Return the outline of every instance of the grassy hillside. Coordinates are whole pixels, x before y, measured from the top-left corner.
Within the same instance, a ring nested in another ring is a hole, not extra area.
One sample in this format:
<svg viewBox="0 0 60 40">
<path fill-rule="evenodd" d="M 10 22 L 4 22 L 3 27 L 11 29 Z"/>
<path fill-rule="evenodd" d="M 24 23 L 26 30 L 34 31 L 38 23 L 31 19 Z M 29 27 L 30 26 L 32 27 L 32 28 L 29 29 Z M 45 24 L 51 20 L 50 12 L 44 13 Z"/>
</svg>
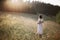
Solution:
<svg viewBox="0 0 60 40">
<path fill-rule="evenodd" d="M 48 20 L 44 21 L 43 25 L 44 31 L 43 38 L 39 38 L 37 34 L 36 35 L 37 23 L 37 15 L 31 14 L 23 14 L 25 13 L 21 14 L 14 14 L 10 13 L 12 14 L 8 13 L 10 14 L 6 13 L 5 14 L 1 14 L 0 17 L 0 40 L 59 40 L 60 38 L 60 34 L 59 36 L 60 32 L 59 29 L 60 31 L 60 25 L 59 25 L 56 23 L 52 21 Z M 47 17 L 46 18 L 47 20 Z"/>
</svg>

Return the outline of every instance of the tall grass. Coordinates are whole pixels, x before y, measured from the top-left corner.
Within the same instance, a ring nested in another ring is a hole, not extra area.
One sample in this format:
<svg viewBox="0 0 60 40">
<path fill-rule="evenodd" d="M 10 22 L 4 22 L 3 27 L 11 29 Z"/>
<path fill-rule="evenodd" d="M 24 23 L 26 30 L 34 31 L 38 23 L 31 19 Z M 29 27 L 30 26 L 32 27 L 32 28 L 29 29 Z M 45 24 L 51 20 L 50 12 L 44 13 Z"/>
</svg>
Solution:
<svg viewBox="0 0 60 40">
<path fill-rule="evenodd" d="M 36 34 L 36 30 L 37 30 L 37 24 L 36 23 L 37 21 L 36 20 L 37 20 L 37 16 L 32 14 L 19 14 L 19 15 L 16 15 L 16 14 L 4 14 L 0 16 L 0 40 L 59 40 L 59 37 L 58 37 L 59 35 L 57 36 L 57 34 L 56 33 L 58 33 L 58 32 L 60 29 L 59 29 L 60 27 L 52 21 L 46 21 L 43 23 L 44 24 L 44 34 L 43 34 L 43 38 L 41 38 Z M 36 17 L 36 18 L 35 17 Z M 57 36 L 57 37 L 56 36 Z"/>
</svg>

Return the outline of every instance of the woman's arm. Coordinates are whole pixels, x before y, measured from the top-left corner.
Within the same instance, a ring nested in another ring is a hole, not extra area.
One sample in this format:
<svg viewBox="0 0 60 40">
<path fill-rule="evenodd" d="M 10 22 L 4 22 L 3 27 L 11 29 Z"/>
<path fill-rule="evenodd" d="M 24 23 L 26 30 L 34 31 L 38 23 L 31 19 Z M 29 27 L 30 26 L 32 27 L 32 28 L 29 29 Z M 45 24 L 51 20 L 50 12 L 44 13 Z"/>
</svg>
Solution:
<svg viewBox="0 0 60 40">
<path fill-rule="evenodd" d="M 41 24 L 41 23 L 40 19 L 37 23 L 37 24 Z"/>
<path fill-rule="evenodd" d="M 41 20 L 38 20 L 37 24 L 40 24 L 44 22 L 42 18 Z"/>
</svg>

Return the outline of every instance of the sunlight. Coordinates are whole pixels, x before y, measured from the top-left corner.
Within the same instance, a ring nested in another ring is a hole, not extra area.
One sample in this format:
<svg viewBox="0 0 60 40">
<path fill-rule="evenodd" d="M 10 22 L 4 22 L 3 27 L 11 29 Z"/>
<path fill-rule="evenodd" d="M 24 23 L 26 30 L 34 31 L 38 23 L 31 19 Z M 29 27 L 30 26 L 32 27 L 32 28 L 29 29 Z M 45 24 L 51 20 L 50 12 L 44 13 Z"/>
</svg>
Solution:
<svg viewBox="0 0 60 40">
<path fill-rule="evenodd" d="M 21 11 L 25 10 L 26 6 L 28 5 L 24 3 L 20 0 L 6 0 L 4 3 L 4 8 L 9 11 Z"/>
<path fill-rule="evenodd" d="M 23 2 L 26 2 L 28 0 L 23 0 Z"/>
<path fill-rule="evenodd" d="M 19 0 L 11 0 L 12 3 L 18 4 L 19 2 Z"/>
<path fill-rule="evenodd" d="M 17 5 L 21 2 L 18 0 L 6 0 L 6 3 L 9 3 L 15 5 Z"/>
<path fill-rule="evenodd" d="M 8 9 L 9 8 L 12 9 L 10 8 L 14 9 L 20 5 L 20 1 L 18 0 L 7 0 L 5 3 L 5 7 L 6 5 Z"/>
<path fill-rule="evenodd" d="M 14 3 L 18 2 L 18 0 L 12 0 L 13 4 Z"/>
<path fill-rule="evenodd" d="M 18 0 L 10 0 L 11 3 L 19 5 L 18 4 L 21 2 Z"/>
<path fill-rule="evenodd" d="M 27 1 L 31 2 L 35 0 L 33 0 L 23 0 L 23 2 L 29 2 Z"/>
</svg>

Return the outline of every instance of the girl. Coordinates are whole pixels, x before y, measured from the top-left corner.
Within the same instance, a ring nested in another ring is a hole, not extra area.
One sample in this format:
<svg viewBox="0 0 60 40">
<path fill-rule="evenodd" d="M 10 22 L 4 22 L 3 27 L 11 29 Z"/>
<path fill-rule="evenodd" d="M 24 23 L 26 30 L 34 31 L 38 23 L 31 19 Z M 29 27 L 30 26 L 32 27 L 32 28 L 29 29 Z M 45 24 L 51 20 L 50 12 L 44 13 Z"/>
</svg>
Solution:
<svg viewBox="0 0 60 40">
<path fill-rule="evenodd" d="M 42 37 L 43 31 L 42 22 L 43 24 L 43 18 L 41 14 L 38 18 L 38 22 L 37 23 L 38 25 L 37 30 L 37 34 L 41 37 Z"/>
</svg>

